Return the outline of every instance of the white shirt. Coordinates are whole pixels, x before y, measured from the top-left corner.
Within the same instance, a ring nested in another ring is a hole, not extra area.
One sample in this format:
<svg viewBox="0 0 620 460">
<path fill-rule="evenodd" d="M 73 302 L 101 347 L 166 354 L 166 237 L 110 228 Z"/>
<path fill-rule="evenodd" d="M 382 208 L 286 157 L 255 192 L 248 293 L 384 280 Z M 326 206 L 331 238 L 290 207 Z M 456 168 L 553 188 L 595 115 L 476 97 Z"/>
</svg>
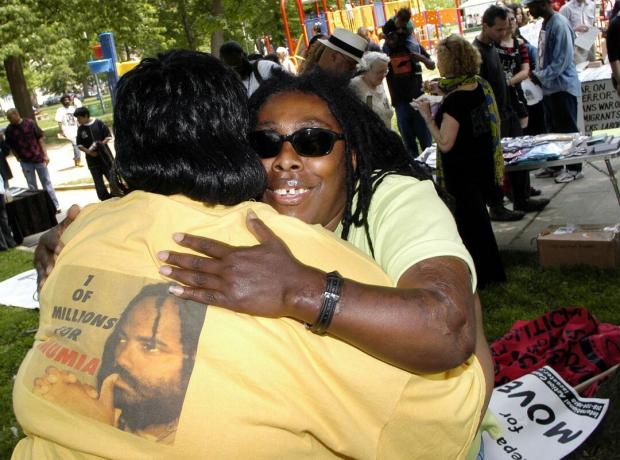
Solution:
<svg viewBox="0 0 620 460">
<path fill-rule="evenodd" d="M 270 78 L 272 70 L 281 67 L 280 65 L 268 60 L 259 60 L 257 67 L 258 72 L 263 80 Z M 242 82 L 247 92 L 249 98 L 258 88 L 260 84 L 254 73 L 254 66 L 252 63 L 252 70 L 249 77 L 242 80 Z"/>
<path fill-rule="evenodd" d="M 61 123 L 61 130 L 65 137 L 69 139 L 72 143 L 76 143 L 77 132 L 78 126 L 77 120 L 73 114 L 76 108 L 75 106 L 71 105 L 66 108 L 63 106 L 59 107 L 56 112 L 55 119 L 58 123 Z"/>
<path fill-rule="evenodd" d="M 391 129 L 391 121 L 394 111 L 389 102 L 382 84 L 375 88 L 370 88 L 363 79 L 362 74 L 353 78 L 350 83 L 350 87 L 363 102 L 369 105 L 374 112 L 378 115 L 386 125 L 388 129 Z"/>
<path fill-rule="evenodd" d="M 285 71 L 286 71 L 294 75 L 297 75 L 297 70 L 292 60 L 288 57 L 286 57 L 281 63 L 281 64 Z"/>
<path fill-rule="evenodd" d="M 567 18 L 573 30 L 580 25 L 585 25 L 591 28 L 594 24 L 595 16 L 595 4 L 590 0 L 586 0 L 581 4 L 576 1 L 578 0 L 572 0 L 569 2 L 564 4 L 561 8 L 559 12 Z"/>
</svg>

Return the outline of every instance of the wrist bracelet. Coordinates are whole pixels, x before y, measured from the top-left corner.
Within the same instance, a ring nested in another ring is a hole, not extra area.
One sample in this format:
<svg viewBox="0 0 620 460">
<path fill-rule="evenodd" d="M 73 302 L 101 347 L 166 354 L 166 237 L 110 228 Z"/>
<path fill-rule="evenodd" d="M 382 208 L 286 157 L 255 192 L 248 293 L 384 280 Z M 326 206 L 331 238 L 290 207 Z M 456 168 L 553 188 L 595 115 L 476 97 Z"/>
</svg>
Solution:
<svg viewBox="0 0 620 460">
<path fill-rule="evenodd" d="M 326 284 L 323 296 L 322 304 L 317 318 L 313 325 L 305 324 L 306 328 L 312 332 L 319 335 L 324 335 L 329 327 L 335 311 L 336 306 L 340 298 L 342 288 L 343 280 L 342 276 L 336 271 L 326 274 Z"/>
</svg>

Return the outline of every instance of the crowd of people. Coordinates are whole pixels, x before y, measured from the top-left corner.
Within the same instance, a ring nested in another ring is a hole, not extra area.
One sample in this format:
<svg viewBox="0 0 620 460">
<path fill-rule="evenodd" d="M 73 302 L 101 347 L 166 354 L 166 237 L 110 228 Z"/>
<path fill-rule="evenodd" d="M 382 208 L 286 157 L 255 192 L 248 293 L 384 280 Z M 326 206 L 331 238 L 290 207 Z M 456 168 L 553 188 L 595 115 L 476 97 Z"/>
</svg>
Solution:
<svg viewBox="0 0 620 460">
<path fill-rule="evenodd" d="M 98 198 L 104 200 L 113 196 L 109 189 L 114 183 L 110 180 L 114 160 L 112 152 L 107 145 L 112 139 L 109 128 L 99 119 L 91 118 L 89 108 L 83 107 L 79 99 L 66 93 L 60 100 L 61 106 L 57 109 L 54 119 L 58 123 L 59 137 L 69 141 L 73 151 L 73 159 L 75 167 L 82 167 L 82 152 L 84 152 L 89 170 L 92 176 Z M 34 120 L 22 118 L 17 108 L 11 108 L 6 113 L 9 124 L 0 136 L 0 172 L 3 184 L 3 196 L 9 188 L 9 180 L 14 177 L 6 158 L 11 154 L 17 159 L 24 175 L 29 190 L 33 191 L 38 190 L 37 175 L 40 183 L 51 199 L 57 214 L 61 212 L 60 204 L 56 195 L 48 167 L 50 161 L 43 131 Z M 1 225 L 5 240 L 14 241 L 11 228 L 7 225 Z M 0 240 L 0 250 L 7 248 Z M 103 180 L 104 176 L 108 181 L 108 186 Z M 0 221 L 4 220 L 0 210 Z"/>
<path fill-rule="evenodd" d="M 64 99 L 56 120 L 79 154 L 84 151 L 101 202 L 70 213 L 66 221 L 42 237 L 35 258 L 39 278 L 41 318 L 34 345 L 19 369 L 14 388 L 14 410 L 27 436 L 15 447 L 14 458 L 62 458 L 81 454 L 117 458 L 219 457 L 286 458 L 485 458 L 479 432 L 483 418 L 493 420 L 487 409 L 494 381 L 492 360 L 484 334 L 478 290 L 506 279 L 490 220 L 515 220 L 545 207 L 550 200 L 533 198 L 528 173 L 505 173 L 500 138 L 521 135 L 535 118 L 519 84 L 528 78 L 543 89 L 543 113 L 552 113 L 542 131 L 575 132 L 578 91 L 573 55 L 574 34 L 563 14 L 555 13 L 549 0 L 525 0 L 531 16 L 544 18 L 538 51 L 519 35 L 517 25 L 523 7 L 493 5 L 483 14 L 481 32 L 472 43 L 454 34 L 437 43 L 437 62 L 414 37 L 410 11 L 402 8 L 384 24 L 380 48 L 369 31 L 336 29 L 330 36 L 317 36 L 299 70 L 285 49 L 277 49 L 277 62 L 248 56 L 237 42 L 224 43 L 218 58 L 197 51 L 171 51 L 147 58 L 119 80 L 114 109 L 115 159 L 107 146 L 113 135 L 104 123 Z M 6 145 L 19 156 L 25 176 L 37 174 L 45 186 L 47 155 L 41 130 L 12 110 Z M 436 182 L 416 158 L 434 142 L 437 148 Z M 440 79 L 424 85 L 421 66 L 439 71 Z M 618 70 L 617 47 L 609 53 L 615 78 Z M 424 91 L 443 97 L 434 109 Z M 609 34 L 618 33 L 617 3 Z M 513 211 L 504 206 L 505 194 L 514 202 Z M 75 117 L 75 135 L 69 128 L 68 116 Z M 563 172 L 578 180 L 579 170 Z M 395 114 L 400 136 L 391 126 Z"/>
</svg>

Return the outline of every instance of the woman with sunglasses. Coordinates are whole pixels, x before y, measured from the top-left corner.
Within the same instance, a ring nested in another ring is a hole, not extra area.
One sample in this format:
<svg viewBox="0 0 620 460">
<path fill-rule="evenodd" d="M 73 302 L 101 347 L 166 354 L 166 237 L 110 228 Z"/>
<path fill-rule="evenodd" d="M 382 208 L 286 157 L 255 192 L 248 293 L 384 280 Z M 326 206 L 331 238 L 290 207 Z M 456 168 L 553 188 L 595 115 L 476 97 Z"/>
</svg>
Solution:
<svg viewBox="0 0 620 460">
<path fill-rule="evenodd" d="M 490 369 L 490 357 L 484 336 L 477 297 L 473 293 L 476 281 L 473 262 L 461 242 L 452 216 L 423 172 L 410 164 L 402 140 L 393 132 L 341 82 L 317 72 L 297 78 L 283 75 L 266 82 L 251 100 L 254 128 L 250 140 L 267 170 L 268 183 L 262 199 L 281 213 L 333 231 L 371 257 L 390 275 L 396 288 L 388 289 L 362 285 L 349 280 L 344 280 L 342 296 L 328 332 L 384 360 L 407 370 L 419 372 L 442 372 L 460 365 L 469 359 L 474 348 L 486 370 Z M 326 275 L 301 265 L 293 259 L 287 249 L 260 221 L 253 219 L 248 222 L 263 244 L 250 248 L 231 248 L 221 243 L 199 239 L 188 235 L 175 235 L 181 245 L 211 256 L 206 258 L 171 252 L 162 255 L 170 265 L 162 269 L 164 274 L 186 285 L 173 289 L 178 296 L 231 308 L 254 315 L 298 317 L 300 309 L 319 309 L 322 299 Z M 40 245 L 37 263 L 40 274 L 50 270 L 44 246 Z M 42 243 L 55 249 L 57 237 Z"/>
<path fill-rule="evenodd" d="M 442 372 L 458 367 L 482 364 L 486 373 L 487 397 L 492 389 L 492 364 L 482 327 L 480 307 L 474 292 L 475 272 L 472 260 L 462 244 L 452 217 L 425 174 L 410 164 L 401 138 L 386 128 L 379 118 L 339 82 L 318 73 L 297 78 L 284 76 L 266 82 L 250 101 L 254 125 L 250 140 L 267 170 L 268 184 L 262 199 L 279 212 L 335 232 L 374 259 L 392 278 L 395 288 L 387 289 L 344 280 L 340 301 L 327 332 L 383 360 L 413 372 Z M 300 312 L 319 308 L 323 293 L 325 274 L 299 264 L 281 241 L 258 220 L 252 219 L 247 223 L 262 244 L 249 248 L 233 248 L 216 241 L 176 234 L 175 241 L 210 257 L 206 258 L 170 251 L 160 256 L 169 266 L 162 267 L 162 273 L 184 284 L 173 288 L 175 294 L 183 298 L 212 303 L 253 315 L 300 317 Z M 479 360 L 470 361 L 474 350 Z"/>
<path fill-rule="evenodd" d="M 341 82 L 319 73 L 296 77 L 285 75 L 266 81 L 251 99 L 253 130 L 250 139 L 267 172 L 267 188 L 261 198 L 281 213 L 333 231 L 371 257 L 391 276 L 395 288 L 388 288 L 366 285 L 345 279 L 331 322 L 326 332 L 396 366 L 416 373 L 439 373 L 444 379 L 472 368 L 477 379 L 483 379 L 487 392 L 481 396 L 481 410 L 485 409 L 493 384 L 492 362 L 483 332 L 480 306 L 475 292 L 475 268 L 459 237 L 453 218 L 425 174 L 410 164 L 402 140 L 393 132 Z M 247 225 L 262 244 L 244 248 L 235 248 L 220 242 L 184 234 L 174 236 L 177 243 L 209 257 L 201 257 L 169 250 L 158 255 L 166 264 L 160 272 L 184 284 L 170 289 L 180 297 L 232 309 L 243 313 L 268 317 L 292 317 L 303 321 L 311 310 L 317 318 L 323 301 L 326 274 L 297 262 L 283 243 L 259 219 L 251 218 Z M 430 422 L 441 414 L 429 414 Z"/>
<path fill-rule="evenodd" d="M 478 368 L 487 392 L 481 396 L 481 415 L 485 413 L 493 386 L 493 365 L 483 330 L 481 308 L 475 291 L 475 267 L 461 242 L 452 216 L 435 191 L 434 185 L 422 171 L 411 165 L 401 138 L 386 128 L 379 117 L 348 91 L 342 83 L 318 73 L 296 78 L 284 76 L 266 82 L 250 100 L 253 129 L 249 140 L 261 158 L 267 172 L 267 189 L 261 199 L 281 213 L 333 231 L 371 257 L 390 275 L 395 287 L 386 288 L 361 284 L 345 279 L 335 313 L 326 332 L 398 367 L 417 373 L 457 373 L 471 366 Z M 326 274 L 296 262 L 282 242 L 259 219 L 250 219 L 247 225 L 262 244 L 247 248 L 234 248 L 219 242 L 189 235 L 175 235 L 175 240 L 181 245 L 208 256 L 207 259 L 170 250 L 159 256 L 168 265 L 162 267 L 161 273 L 183 284 L 170 289 L 178 297 L 220 305 L 251 315 L 301 318 L 309 309 L 319 316 Z M 437 423 L 445 414 L 429 414 L 428 423 Z M 474 444 L 470 452 L 477 452 L 479 444 Z"/>
</svg>

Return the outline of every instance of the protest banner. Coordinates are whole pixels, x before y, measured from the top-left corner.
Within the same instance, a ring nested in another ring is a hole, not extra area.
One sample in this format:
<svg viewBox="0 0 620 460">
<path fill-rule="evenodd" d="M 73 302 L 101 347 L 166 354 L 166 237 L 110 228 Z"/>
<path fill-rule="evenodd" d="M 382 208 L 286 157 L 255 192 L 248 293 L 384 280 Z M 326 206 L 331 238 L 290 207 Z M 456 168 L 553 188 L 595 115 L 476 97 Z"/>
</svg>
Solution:
<svg viewBox="0 0 620 460">
<path fill-rule="evenodd" d="M 493 411 L 503 429 L 502 435 L 494 441 L 487 433 L 483 433 L 485 459 L 496 460 L 512 460 L 561 459 L 575 449 L 588 438 L 603 418 L 608 408 L 609 400 L 594 398 L 583 398 L 552 369 L 546 366 L 533 372 L 494 389 L 489 408 Z"/>
<path fill-rule="evenodd" d="M 616 128 L 620 127 L 620 100 L 612 84 L 611 77 L 605 79 L 586 81 L 582 81 L 581 85 L 582 89 L 583 119 L 584 117 L 584 130 L 586 134 L 590 134 L 594 131 Z"/>
</svg>

